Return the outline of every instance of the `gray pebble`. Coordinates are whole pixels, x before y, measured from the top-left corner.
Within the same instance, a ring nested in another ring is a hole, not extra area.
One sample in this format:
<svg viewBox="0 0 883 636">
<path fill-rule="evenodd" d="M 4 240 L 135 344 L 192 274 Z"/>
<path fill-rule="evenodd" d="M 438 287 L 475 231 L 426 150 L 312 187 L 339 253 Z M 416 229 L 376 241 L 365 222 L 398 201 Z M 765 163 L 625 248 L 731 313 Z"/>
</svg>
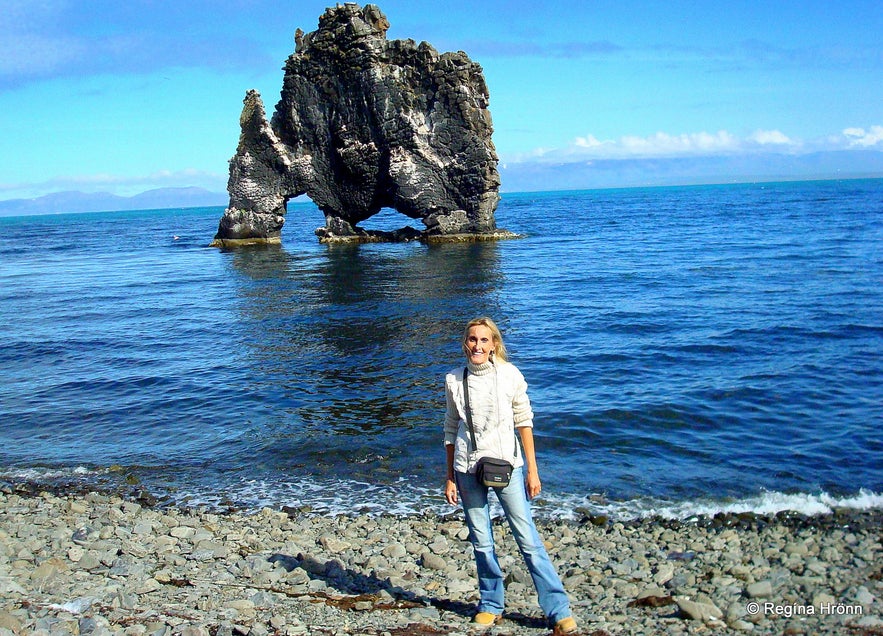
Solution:
<svg viewBox="0 0 883 636">
<path fill-rule="evenodd" d="M 196 510 L 149 510 L 114 497 L 22 497 L 0 491 L 0 594 L 23 602 L 0 605 L 0 636 L 27 634 L 106 636 L 298 635 L 315 633 L 362 634 L 405 633 L 419 624 L 445 634 L 472 634 L 470 618 L 478 598 L 473 557 L 462 519 L 288 516 L 274 511 L 226 515 Z M 812 634 L 837 634 L 877 628 L 881 608 L 879 517 L 857 515 L 850 522 L 828 523 L 824 519 L 747 528 L 658 521 L 538 524 L 572 601 L 574 614 L 585 633 L 605 632 L 613 636 L 638 633 L 690 634 L 699 620 L 713 633 L 725 628 L 735 633 L 779 634 L 793 626 Z M 548 635 L 530 578 L 507 526 L 494 524 L 498 555 L 505 574 L 508 613 L 529 619 L 507 619 L 490 633 L 501 636 L 543 636 Z M 746 611 L 750 602 L 790 605 L 811 602 L 815 607 L 848 604 L 861 607 L 861 616 L 804 616 L 790 620 Z M 652 596 L 662 604 L 672 594 L 678 606 L 632 603 Z M 88 608 L 78 609 L 77 600 L 93 597 Z"/>
</svg>

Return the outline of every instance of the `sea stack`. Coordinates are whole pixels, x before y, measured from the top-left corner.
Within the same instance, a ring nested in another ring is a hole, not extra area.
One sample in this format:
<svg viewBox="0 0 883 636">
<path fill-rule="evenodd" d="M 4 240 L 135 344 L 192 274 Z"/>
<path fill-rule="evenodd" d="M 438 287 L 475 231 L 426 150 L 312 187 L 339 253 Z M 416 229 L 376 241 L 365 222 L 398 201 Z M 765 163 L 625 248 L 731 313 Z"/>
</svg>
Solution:
<svg viewBox="0 0 883 636">
<path fill-rule="evenodd" d="M 230 162 L 228 189 L 230 199 L 213 244 L 220 247 L 245 243 L 279 242 L 288 200 L 306 193 L 325 215 L 325 226 L 315 230 L 321 241 L 423 240 L 428 241 L 482 240 L 512 236 L 496 227 L 494 214 L 499 198 L 498 160 L 493 143 L 488 91 L 481 67 L 462 52 L 440 54 L 426 42 L 386 39 L 389 21 L 377 6 L 348 3 L 325 10 L 316 31 L 304 34 L 299 28 L 295 35 L 296 51 L 287 59 L 281 97 L 269 122 L 259 92 L 250 89 L 245 96 L 238 149 Z M 357 224 L 389 207 L 424 224 L 425 230 L 409 228 L 393 232 L 368 232 Z"/>
</svg>

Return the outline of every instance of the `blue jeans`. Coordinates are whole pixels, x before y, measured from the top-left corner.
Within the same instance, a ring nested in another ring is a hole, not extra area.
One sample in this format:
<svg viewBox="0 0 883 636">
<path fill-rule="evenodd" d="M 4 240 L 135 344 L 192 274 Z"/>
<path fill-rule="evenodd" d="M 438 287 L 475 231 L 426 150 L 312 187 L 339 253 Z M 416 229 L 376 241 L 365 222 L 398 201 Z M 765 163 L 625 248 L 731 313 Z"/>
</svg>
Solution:
<svg viewBox="0 0 883 636">
<path fill-rule="evenodd" d="M 522 467 L 518 467 L 513 472 L 510 484 L 502 489 L 494 489 L 536 588 L 540 606 L 547 617 L 555 623 L 571 615 L 568 598 L 554 566 L 551 562 L 532 519 L 530 504 L 526 494 Z M 480 598 L 478 611 L 501 615 L 504 608 L 504 577 L 496 556 L 488 502 L 488 488 L 478 483 L 475 474 L 456 472 L 456 480 L 476 561 Z"/>
</svg>

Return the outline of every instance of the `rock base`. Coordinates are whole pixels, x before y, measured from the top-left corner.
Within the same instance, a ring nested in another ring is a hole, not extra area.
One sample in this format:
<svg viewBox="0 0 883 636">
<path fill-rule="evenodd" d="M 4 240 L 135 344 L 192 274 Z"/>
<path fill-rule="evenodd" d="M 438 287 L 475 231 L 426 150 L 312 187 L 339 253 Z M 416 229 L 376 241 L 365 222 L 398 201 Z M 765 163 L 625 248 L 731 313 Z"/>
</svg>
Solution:
<svg viewBox="0 0 883 636">
<path fill-rule="evenodd" d="M 281 237 L 276 237 L 265 238 L 251 237 L 253 238 L 237 239 L 215 238 L 208 246 L 224 249 L 234 248 L 253 245 L 276 245 L 281 244 Z"/>
<path fill-rule="evenodd" d="M 523 236 L 504 230 L 496 230 L 491 232 L 475 233 L 439 234 L 422 231 L 410 227 L 406 227 L 393 231 L 362 230 L 357 228 L 354 234 L 339 235 L 335 234 L 324 227 L 319 227 L 315 232 L 321 243 L 350 244 L 375 243 L 392 243 L 417 241 L 428 244 L 451 243 L 466 243 L 505 240 L 523 238 Z"/>
</svg>

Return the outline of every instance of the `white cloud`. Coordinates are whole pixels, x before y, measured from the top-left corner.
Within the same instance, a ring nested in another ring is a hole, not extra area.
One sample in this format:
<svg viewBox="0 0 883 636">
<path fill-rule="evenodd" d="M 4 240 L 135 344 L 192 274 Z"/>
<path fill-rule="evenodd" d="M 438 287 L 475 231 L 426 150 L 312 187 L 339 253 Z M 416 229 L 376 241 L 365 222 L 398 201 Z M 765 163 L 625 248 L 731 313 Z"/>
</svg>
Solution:
<svg viewBox="0 0 883 636">
<path fill-rule="evenodd" d="M 702 132 L 675 134 L 660 132 L 645 137 L 632 135 L 623 136 L 617 139 L 599 139 L 593 134 L 577 137 L 566 148 L 537 150 L 509 159 L 514 161 L 539 160 L 561 161 L 574 160 L 649 158 L 660 158 L 684 156 L 701 156 L 715 154 L 731 154 L 743 150 L 746 143 L 727 131 L 722 130 L 715 133 Z"/>
<path fill-rule="evenodd" d="M 83 47 L 75 39 L 51 38 L 36 34 L 1 34 L 0 45 L 6 53 L 0 57 L 0 78 L 4 78 L 30 75 L 37 76 L 45 76 L 55 72 L 59 67 L 74 63 L 82 53 Z"/>
<path fill-rule="evenodd" d="M 661 131 L 648 137 L 626 136 L 619 140 L 618 145 L 627 155 L 641 157 L 706 154 L 713 153 L 730 152 L 738 148 L 739 142 L 734 136 L 723 130 L 713 134 L 705 132 L 672 135 Z"/>
<path fill-rule="evenodd" d="M 125 9 L 108 11 L 101 8 L 102 3 L 74 2 L 66 0 L 4 0 L 0 15 L 0 91 L 13 90 L 30 83 L 62 78 L 82 78 L 101 74 L 142 75 L 168 69 L 189 68 L 209 69 L 214 72 L 241 72 L 278 64 L 262 44 L 247 36 L 242 36 L 235 20 L 227 20 L 214 16 L 211 35 L 206 35 L 206 29 L 189 29 L 188 12 L 200 13 L 198 8 L 178 9 L 179 4 L 185 5 L 198 3 L 160 3 L 135 0 L 125 3 Z M 229 10 L 233 16 L 242 11 L 236 7 L 224 8 L 225 3 L 214 3 L 211 8 L 222 14 Z M 140 15 L 137 24 L 129 20 L 128 15 Z"/>
<path fill-rule="evenodd" d="M 779 130 L 758 130 L 749 137 L 750 140 L 760 145 L 793 145 L 796 143 Z"/>
<path fill-rule="evenodd" d="M 515 156 L 507 156 L 506 160 L 517 163 L 523 161 L 557 161 L 649 159 L 714 156 L 732 156 L 768 153 L 795 155 L 811 152 L 883 147 L 883 126 L 876 125 L 869 128 L 849 127 L 838 134 L 807 141 L 792 137 L 777 129 L 759 129 L 743 138 L 723 129 L 713 134 L 706 131 L 676 134 L 660 132 L 647 136 L 625 135 L 616 139 L 600 139 L 593 134 L 577 137 L 566 147 L 557 149 L 541 148 Z"/>
<path fill-rule="evenodd" d="M 843 130 L 843 135 L 847 140 L 851 147 L 868 147 L 875 146 L 883 141 L 883 126 L 871 126 L 869 130 L 854 127 Z"/>
<path fill-rule="evenodd" d="M 590 134 L 585 137 L 577 137 L 574 141 L 574 145 L 581 148 L 597 148 L 605 144 L 605 143 L 609 144 L 614 142 L 602 142 L 598 140 L 595 136 Z"/>
</svg>

